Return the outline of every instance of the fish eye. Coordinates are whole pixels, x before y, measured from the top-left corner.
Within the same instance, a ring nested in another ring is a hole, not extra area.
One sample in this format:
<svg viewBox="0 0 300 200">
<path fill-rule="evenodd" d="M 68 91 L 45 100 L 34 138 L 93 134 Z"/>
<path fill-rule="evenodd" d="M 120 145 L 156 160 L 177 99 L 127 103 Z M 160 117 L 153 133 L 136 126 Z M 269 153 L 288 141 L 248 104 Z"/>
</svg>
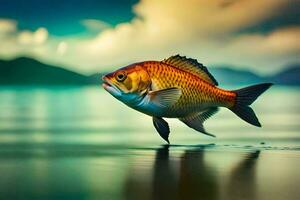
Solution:
<svg viewBox="0 0 300 200">
<path fill-rule="evenodd" d="M 125 72 L 120 72 L 116 74 L 116 77 L 117 81 L 122 82 L 126 79 L 127 75 L 126 76 Z"/>
</svg>

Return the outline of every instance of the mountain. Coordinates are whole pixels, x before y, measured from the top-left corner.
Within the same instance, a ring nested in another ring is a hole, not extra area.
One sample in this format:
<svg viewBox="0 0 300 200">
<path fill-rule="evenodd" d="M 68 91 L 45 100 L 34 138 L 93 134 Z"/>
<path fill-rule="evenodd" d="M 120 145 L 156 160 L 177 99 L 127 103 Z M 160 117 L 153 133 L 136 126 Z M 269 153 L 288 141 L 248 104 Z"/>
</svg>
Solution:
<svg viewBox="0 0 300 200">
<path fill-rule="evenodd" d="M 287 69 L 280 72 L 272 76 L 265 78 L 268 80 L 276 84 L 285 85 L 300 85 L 300 64 L 295 64 L 288 67 L 287 68 Z"/>
<path fill-rule="evenodd" d="M 31 58 L 21 57 L 16 59 L 8 61 L 0 60 L 0 85 L 83 85 L 100 84 L 102 74 L 98 73 L 88 76 L 83 75 L 60 67 L 44 64 Z M 271 76 L 260 76 L 252 72 L 245 70 L 239 70 L 227 65 L 220 66 L 213 68 L 209 68 L 209 70 L 219 83 L 221 85 L 249 85 L 264 82 L 271 82 L 280 85 L 300 85 L 300 64 L 295 64 L 285 68 L 286 69 Z"/>
<path fill-rule="evenodd" d="M 221 66 L 209 69 L 209 70 L 213 75 L 219 83 L 221 85 L 247 85 L 256 84 L 264 82 L 269 82 L 273 83 L 277 85 L 281 85 L 300 86 L 300 66 L 299 64 L 296 64 L 285 67 L 282 71 L 270 76 L 261 76 L 249 71 L 245 70 L 239 70 L 232 68 L 234 67 L 226 66 Z"/>
<path fill-rule="evenodd" d="M 90 77 L 74 72 L 55 66 L 47 65 L 33 59 L 24 57 L 21 57 L 16 59 L 8 61 L 0 60 L 0 85 L 81 85 L 94 84 L 96 83 L 95 79 L 91 79 Z"/>
<path fill-rule="evenodd" d="M 229 66 L 218 66 L 220 67 L 210 68 L 209 70 L 211 73 L 213 75 L 220 85 L 245 85 L 259 83 L 264 81 L 264 77 L 262 77 L 252 72 L 244 70 L 238 70 L 233 68 Z"/>
<path fill-rule="evenodd" d="M 104 73 L 96 73 L 94 74 L 93 74 L 87 77 L 89 82 L 95 84 L 99 84 L 103 82 L 102 79 L 102 75 L 103 77 Z"/>
</svg>

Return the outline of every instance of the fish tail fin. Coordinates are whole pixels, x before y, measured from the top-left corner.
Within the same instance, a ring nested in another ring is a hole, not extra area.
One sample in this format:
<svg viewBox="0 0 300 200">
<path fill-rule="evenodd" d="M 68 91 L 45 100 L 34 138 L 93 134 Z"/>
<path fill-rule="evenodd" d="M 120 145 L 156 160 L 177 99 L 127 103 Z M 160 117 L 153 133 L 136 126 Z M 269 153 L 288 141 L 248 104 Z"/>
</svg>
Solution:
<svg viewBox="0 0 300 200">
<path fill-rule="evenodd" d="M 255 126 L 260 127 L 261 127 L 261 125 L 257 117 L 254 112 L 250 106 L 260 95 L 273 85 L 272 83 L 261 83 L 263 84 L 259 84 L 251 86 L 236 90 L 233 91 L 236 95 L 235 103 L 233 107 L 229 108 L 232 112 L 233 112 L 239 117 L 245 121 Z"/>
</svg>

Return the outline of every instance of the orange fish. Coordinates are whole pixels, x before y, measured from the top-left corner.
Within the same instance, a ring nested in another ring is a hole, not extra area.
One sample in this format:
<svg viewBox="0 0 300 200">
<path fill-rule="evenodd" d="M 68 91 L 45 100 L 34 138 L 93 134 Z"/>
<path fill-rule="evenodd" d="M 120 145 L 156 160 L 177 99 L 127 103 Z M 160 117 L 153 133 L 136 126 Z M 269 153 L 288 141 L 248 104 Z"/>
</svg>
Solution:
<svg viewBox="0 0 300 200">
<path fill-rule="evenodd" d="M 242 119 L 255 126 L 262 127 L 250 106 L 258 97 L 272 85 L 271 83 L 266 83 L 255 85 L 237 90 L 225 90 L 217 87 L 218 83 L 208 71 L 206 67 L 199 63 L 196 60 L 176 55 L 162 61 L 147 61 L 133 64 L 117 70 L 102 77 L 104 89 L 116 98 L 130 107 L 147 115 L 152 116 L 154 126 L 161 137 L 169 143 L 169 136 L 170 130 L 168 124 L 163 118 L 177 118 L 191 128 L 208 135 L 214 136 L 206 131 L 203 126 L 203 122 L 213 115 L 218 111 L 218 107 L 225 107 L 229 109 Z"/>
</svg>

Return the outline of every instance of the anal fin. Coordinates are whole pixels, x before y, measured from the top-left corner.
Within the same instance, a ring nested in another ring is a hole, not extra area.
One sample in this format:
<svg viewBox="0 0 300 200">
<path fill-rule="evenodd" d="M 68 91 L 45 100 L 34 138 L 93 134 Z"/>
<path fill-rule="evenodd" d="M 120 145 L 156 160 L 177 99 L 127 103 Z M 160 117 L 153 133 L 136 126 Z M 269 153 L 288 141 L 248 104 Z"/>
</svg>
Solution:
<svg viewBox="0 0 300 200">
<path fill-rule="evenodd" d="M 169 144 L 169 139 L 168 139 L 170 131 L 168 123 L 162 118 L 157 117 L 153 117 L 153 124 L 160 136 Z"/>
<path fill-rule="evenodd" d="M 204 121 L 211 117 L 213 115 L 218 112 L 219 109 L 217 107 L 213 107 L 201 112 L 200 112 L 185 118 L 180 118 L 179 120 L 181 121 L 191 128 L 198 131 L 202 133 L 210 136 L 214 137 L 216 136 L 207 132 L 206 131 L 203 125 Z"/>
</svg>

